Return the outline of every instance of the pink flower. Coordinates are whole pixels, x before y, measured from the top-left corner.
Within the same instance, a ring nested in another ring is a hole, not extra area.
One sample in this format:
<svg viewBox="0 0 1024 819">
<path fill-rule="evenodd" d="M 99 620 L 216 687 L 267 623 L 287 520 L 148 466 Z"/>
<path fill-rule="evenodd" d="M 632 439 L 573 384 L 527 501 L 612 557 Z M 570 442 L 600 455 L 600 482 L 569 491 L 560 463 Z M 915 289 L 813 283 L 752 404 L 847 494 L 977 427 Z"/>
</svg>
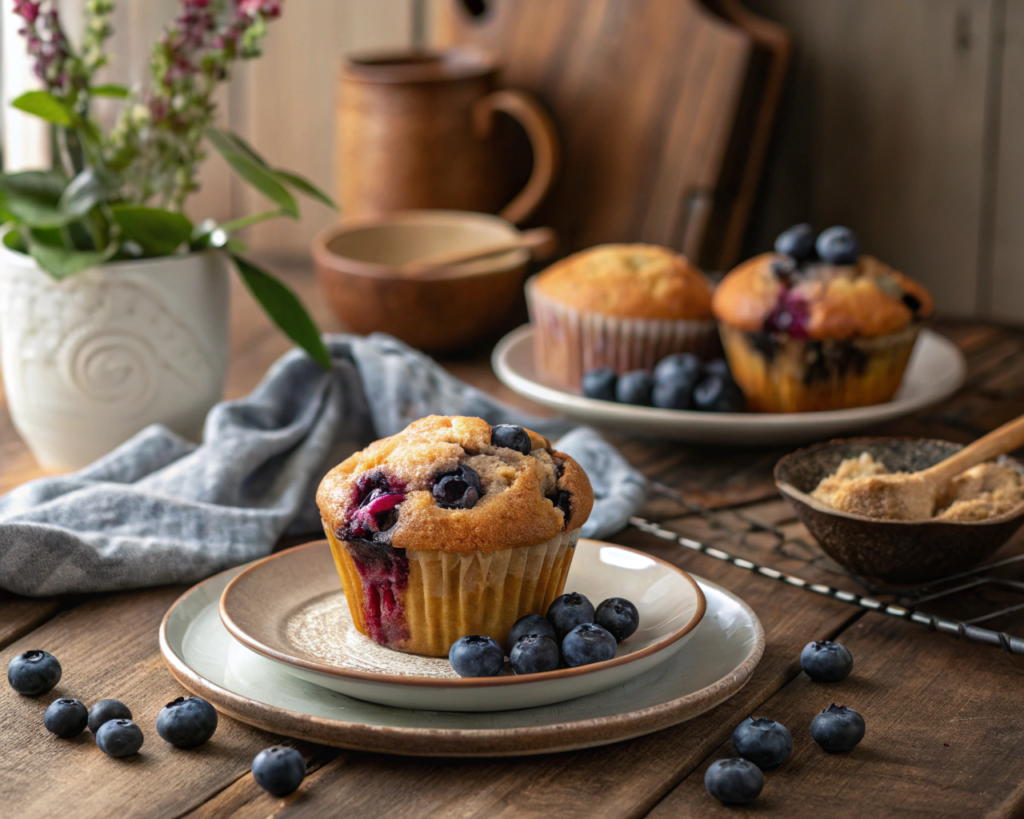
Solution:
<svg viewBox="0 0 1024 819">
<path fill-rule="evenodd" d="M 22 17 L 30 25 L 34 23 L 38 17 L 40 12 L 41 0 L 34 1 L 32 0 L 14 0 L 14 13 Z"/>
<path fill-rule="evenodd" d="M 280 16 L 283 0 L 238 0 L 237 5 L 238 11 L 248 16 L 253 17 L 260 15 L 270 18 L 276 18 Z"/>
</svg>

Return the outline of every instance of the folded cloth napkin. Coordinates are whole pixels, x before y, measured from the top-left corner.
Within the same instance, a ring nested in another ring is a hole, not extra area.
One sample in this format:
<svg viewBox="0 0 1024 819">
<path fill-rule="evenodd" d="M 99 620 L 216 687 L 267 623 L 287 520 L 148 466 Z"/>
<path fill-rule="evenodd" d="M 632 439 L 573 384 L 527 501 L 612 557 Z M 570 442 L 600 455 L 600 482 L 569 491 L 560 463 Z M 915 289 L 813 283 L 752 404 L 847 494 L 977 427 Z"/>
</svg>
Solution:
<svg viewBox="0 0 1024 819">
<path fill-rule="evenodd" d="M 314 495 L 323 474 L 351 453 L 427 414 L 455 414 L 481 417 L 492 423 L 517 423 L 554 438 L 570 429 L 564 420 L 541 420 L 507 407 L 448 374 L 435 362 L 391 337 L 335 335 L 325 339 L 335 365 L 329 373 L 298 350 L 277 361 L 254 392 L 243 399 L 219 403 L 208 416 L 202 445 L 186 441 L 159 425 L 149 427 L 105 457 L 75 474 L 42 478 L 21 486 L 0 499 L 0 588 L 23 595 L 40 596 L 72 592 L 91 592 L 195 581 L 224 569 L 267 555 L 282 535 L 315 534 L 322 529 Z M 615 449 L 588 428 L 578 428 L 562 436 L 558 446 L 583 465 L 595 489 L 595 508 L 582 534 L 603 538 L 623 527 L 643 501 L 644 480 Z"/>
</svg>

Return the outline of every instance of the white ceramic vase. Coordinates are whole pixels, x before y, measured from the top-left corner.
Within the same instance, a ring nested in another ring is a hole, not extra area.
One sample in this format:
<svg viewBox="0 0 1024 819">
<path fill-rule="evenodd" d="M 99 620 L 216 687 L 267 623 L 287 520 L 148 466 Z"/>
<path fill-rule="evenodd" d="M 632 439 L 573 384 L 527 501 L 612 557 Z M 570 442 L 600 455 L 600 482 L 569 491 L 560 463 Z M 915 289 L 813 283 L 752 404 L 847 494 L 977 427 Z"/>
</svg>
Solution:
<svg viewBox="0 0 1024 819">
<path fill-rule="evenodd" d="M 222 396 L 226 371 L 229 325 L 229 262 L 225 255 L 216 251 L 151 260 L 110 263 L 59 282 L 39 269 L 32 258 L 0 246 L 0 363 L 7 403 L 16 428 L 42 467 L 53 470 L 78 469 L 107 453 L 150 424 L 159 423 L 192 440 L 200 440 L 205 414 Z"/>
</svg>

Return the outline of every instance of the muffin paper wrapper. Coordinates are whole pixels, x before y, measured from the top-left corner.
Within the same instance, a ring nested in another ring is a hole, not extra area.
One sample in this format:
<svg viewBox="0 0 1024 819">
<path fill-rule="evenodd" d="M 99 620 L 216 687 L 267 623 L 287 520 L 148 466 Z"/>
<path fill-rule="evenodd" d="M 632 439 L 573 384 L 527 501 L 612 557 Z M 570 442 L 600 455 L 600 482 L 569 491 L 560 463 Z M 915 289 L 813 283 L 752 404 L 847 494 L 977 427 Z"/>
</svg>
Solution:
<svg viewBox="0 0 1024 819">
<path fill-rule="evenodd" d="M 543 380 L 552 385 L 578 392 L 583 374 L 590 369 L 607 366 L 619 373 L 640 369 L 650 371 L 661 358 L 677 352 L 691 352 L 703 358 L 714 357 L 719 349 L 715 322 L 711 320 L 679 320 L 633 319 L 581 312 L 563 305 L 540 294 L 532 280 L 527 283 L 526 290 L 532 328 L 535 365 Z"/>
<path fill-rule="evenodd" d="M 514 621 L 527 614 L 544 614 L 552 601 L 562 594 L 580 530 L 575 529 L 537 545 L 486 552 L 449 552 L 437 550 L 391 550 L 407 561 L 407 574 L 386 579 L 358 566 L 349 545 L 327 532 L 353 619 L 360 631 L 390 648 L 430 656 L 447 656 L 452 643 L 466 635 L 481 634 L 493 637 L 503 646 Z M 383 619 L 384 628 L 377 626 Z"/>
<path fill-rule="evenodd" d="M 781 340 L 771 357 L 756 347 L 749 333 L 722 324 L 720 329 L 723 344 L 732 374 L 746 396 L 748 410 L 760 412 L 797 412 L 820 411 L 858 407 L 889 402 L 897 392 L 919 332 L 919 325 L 912 325 L 900 331 L 879 338 L 813 342 L 795 339 Z M 861 363 L 843 368 L 838 365 L 841 344 L 851 345 Z M 822 355 L 834 357 L 827 374 L 808 379 L 809 370 Z"/>
</svg>

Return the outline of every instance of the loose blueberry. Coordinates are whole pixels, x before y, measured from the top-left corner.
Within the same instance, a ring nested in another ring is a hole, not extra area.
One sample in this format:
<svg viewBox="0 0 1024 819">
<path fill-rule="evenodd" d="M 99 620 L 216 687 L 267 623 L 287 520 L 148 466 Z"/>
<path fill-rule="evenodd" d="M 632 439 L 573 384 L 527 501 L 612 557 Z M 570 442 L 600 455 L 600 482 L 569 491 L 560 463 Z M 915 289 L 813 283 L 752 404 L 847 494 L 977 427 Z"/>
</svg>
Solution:
<svg viewBox="0 0 1024 819">
<path fill-rule="evenodd" d="M 667 356 L 659 361 L 653 371 L 653 377 L 656 382 L 676 378 L 690 379 L 694 384 L 699 380 L 702 365 L 700 359 L 690 353 L 678 353 Z"/>
<path fill-rule="evenodd" d="M 770 769 L 779 766 L 791 755 L 793 746 L 791 734 L 785 726 L 770 719 L 759 717 L 745 719 L 734 731 L 732 737 L 733 746 L 739 756 L 753 763 L 762 769 Z"/>
<path fill-rule="evenodd" d="M 260 752 L 253 760 L 252 771 L 255 781 L 266 791 L 276 797 L 285 797 L 296 791 L 306 776 L 306 764 L 301 754 L 296 749 L 282 746 L 272 746 Z"/>
<path fill-rule="evenodd" d="M 837 265 L 848 265 L 856 263 L 860 253 L 860 245 L 856 236 L 849 228 L 842 226 L 836 226 L 827 229 L 818 236 L 815 245 L 818 255 L 826 262 Z"/>
<path fill-rule="evenodd" d="M 745 400 L 742 392 L 738 386 L 731 378 L 717 375 L 708 375 L 696 387 L 693 394 L 694 408 L 700 411 L 711 412 L 736 413 L 744 410 Z"/>
<path fill-rule="evenodd" d="M 520 638 L 529 635 L 546 636 L 556 640 L 556 634 L 554 628 L 544 616 L 537 614 L 528 614 L 518 619 L 512 626 L 507 639 L 507 647 L 510 652 Z"/>
<path fill-rule="evenodd" d="M 89 711 L 88 727 L 91 732 L 96 734 L 100 727 L 108 721 L 117 719 L 132 720 L 132 714 L 128 707 L 118 700 L 110 699 L 104 699 L 95 703 Z"/>
<path fill-rule="evenodd" d="M 567 664 L 572 667 L 576 667 L 605 661 L 614 658 L 617 650 L 616 640 L 606 629 L 594 623 L 585 623 L 577 626 L 567 634 L 562 644 L 562 653 Z"/>
<path fill-rule="evenodd" d="M 760 769 L 750 761 L 740 758 L 717 760 L 707 770 L 704 781 L 706 789 L 714 797 L 725 804 L 745 804 L 751 802 L 761 793 L 764 783 L 764 778 Z"/>
<path fill-rule="evenodd" d="M 662 377 L 655 376 L 654 386 L 652 392 L 652 402 L 655 407 L 666 409 L 674 409 L 685 410 L 690 408 L 693 396 L 693 390 L 700 376 L 699 368 L 695 373 L 678 369 L 669 371 Z"/>
<path fill-rule="evenodd" d="M 837 682 L 843 680 L 852 672 L 853 660 L 851 653 L 843 645 L 830 641 L 815 641 L 806 645 L 799 656 L 802 669 L 814 682 Z"/>
<path fill-rule="evenodd" d="M 801 223 L 789 228 L 781 233 L 775 240 L 774 248 L 777 253 L 792 257 L 799 262 L 808 259 L 815 253 L 815 235 L 813 227 L 807 223 Z"/>
<path fill-rule="evenodd" d="M 79 736 L 86 728 L 88 721 L 88 710 L 79 700 L 70 698 L 61 698 L 54 701 L 49 705 L 44 714 L 44 725 L 52 733 L 61 738 L 71 738 Z"/>
<path fill-rule="evenodd" d="M 510 664 L 515 674 L 527 674 L 547 672 L 558 668 L 560 658 L 558 645 L 552 637 L 534 634 L 529 634 L 520 638 L 515 644 L 510 653 Z"/>
<path fill-rule="evenodd" d="M 17 693 L 27 696 L 39 696 L 52 690 L 61 679 L 62 671 L 60 664 L 55 657 L 47 652 L 39 650 L 31 650 L 18 655 L 11 660 L 8 667 L 8 680 L 11 686 Z"/>
<path fill-rule="evenodd" d="M 623 374 L 619 377 L 616 388 L 616 400 L 622 403 L 643 406 L 652 406 L 652 395 L 654 383 L 651 375 L 644 370 L 634 370 Z"/>
<path fill-rule="evenodd" d="M 555 632 L 556 642 L 561 643 L 567 634 L 579 625 L 586 623 L 593 623 L 595 618 L 595 610 L 593 605 L 584 595 L 575 592 L 564 594 L 554 600 L 549 607 L 545 615 Z"/>
<path fill-rule="evenodd" d="M 438 506 L 447 509 L 470 509 L 477 503 L 482 494 L 482 487 L 479 475 L 475 470 L 466 465 L 459 465 L 454 472 L 441 475 L 436 478 L 432 488 L 432 494 Z"/>
<path fill-rule="evenodd" d="M 715 375 L 722 377 L 732 378 L 731 373 L 728 363 L 725 359 L 716 359 L 704 363 L 702 370 L 704 376 Z"/>
<path fill-rule="evenodd" d="M 452 644 L 449 653 L 449 661 L 454 671 L 461 677 L 489 677 L 498 675 L 503 668 L 505 655 L 499 644 L 492 638 L 481 635 L 470 635 L 459 639 Z"/>
<path fill-rule="evenodd" d="M 529 455 L 532 450 L 532 443 L 529 435 L 524 428 L 514 425 L 503 424 L 492 427 L 491 444 L 496 447 L 503 447 L 515 450 L 525 455 Z"/>
<path fill-rule="evenodd" d="M 130 718 L 118 718 L 104 722 L 96 733 L 96 743 L 102 752 L 112 757 L 124 757 L 137 753 L 143 745 L 144 739 L 142 731 Z"/>
<path fill-rule="evenodd" d="M 619 642 L 623 641 L 635 632 L 639 623 L 639 614 L 635 605 L 623 598 L 611 598 L 600 603 L 595 612 L 595 622 L 609 632 Z"/>
<path fill-rule="evenodd" d="M 210 703 L 199 697 L 178 697 L 163 708 L 158 715 L 156 725 L 158 735 L 171 744 L 182 749 L 190 749 L 200 746 L 210 739 L 216 731 L 218 720 L 216 711 Z"/>
<path fill-rule="evenodd" d="M 852 750 L 865 736 L 865 723 L 863 717 L 853 709 L 833 704 L 814 717 L 811 724 L 811 736 L 826 752 L 837 753 Z"/>
<path fill-rule="evenodd" d="M 584 396 L 595 399 L 609 401 L 616 401 L 616 391 L 617 375 L 611 367 L 603 367 L 585 372 L 582 379 L 582 389 Z"/>
</svg>

